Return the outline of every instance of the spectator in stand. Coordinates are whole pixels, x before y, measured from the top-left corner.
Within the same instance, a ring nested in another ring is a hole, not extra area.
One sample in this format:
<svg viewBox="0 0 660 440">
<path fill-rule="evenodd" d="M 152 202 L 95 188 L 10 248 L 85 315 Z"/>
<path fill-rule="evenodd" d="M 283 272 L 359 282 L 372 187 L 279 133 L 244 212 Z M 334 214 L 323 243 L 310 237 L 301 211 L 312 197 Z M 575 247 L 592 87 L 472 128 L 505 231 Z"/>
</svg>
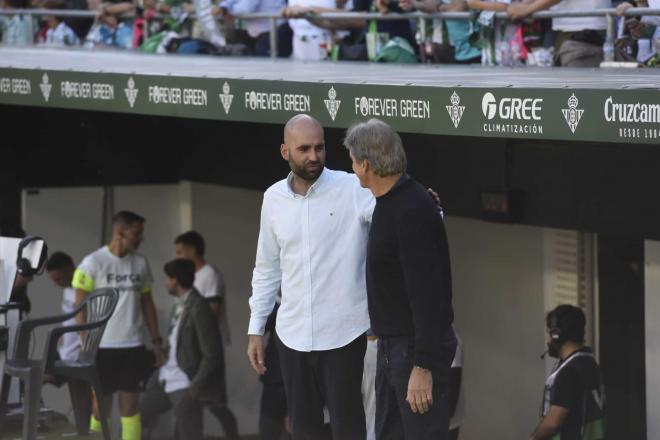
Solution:
<svg viewBox="0 0 660 440">
<path fill-rule="evenodd" d="M 405 39 L 417 52 L 418 46 L 409 20 L 380 20 L 376 22 L 377 24 L 377 31 L 380 33 L 385 33 L 389 35 L 389 38 L 400 37 Z M 372 3 L 377 11 L 383 14 L 405 12 L 401 9 L 400 4 L 390 2 L 386 0 L 376 0 Z M 372 10 L 371 1 L 367 0 L 369 2 L 363 6 L 363 10 Z"/>
<path fill-rule="evenodd" d="M 189 14 L 194 12 L 194 7 L 193 3 L 189 0 L 160 0 L 156 5 L 156 10 L 161 13 L 165 14 L 169 14 L 176 18 L 183 13 L 187 13 Z"/>
<path fill-rule="evenodd" d="M 134 2 L 118 1 L 114 1 L 105 1 L 100 4 L 98 11 L 98 20 L 101 22 L 106 24 L 111 27 L 116 28 L 119 24 L 119 19 L 121 15 L 135 13 L 136 9 Z"/>
<path fill-rule="evenodd" d="M 86 46 L 93 47 L 98 45 L 103 46 L 117 46 L 123 48 L 134 48 L 133 21 L 128 21 L 124 22 L 120 21 L 121 16 L 127 14 L 137 14 L 138 10 L 137 5 L 133 1 L 115 0 L 111 0 L 99 2 L 98 0 L 89 0 L 90 8 L 97 11 L 97 15 L 95 23 L 86 38 Z M 153 0 L 150 0 L 144 4 L 152 7 Z"/>
<path fill-rule="evenodd" d="M 580 17 L 576 18 L 552 18 L 552 29 L 557 32 L 555 43 L 555 62 L 561 66 L 580 67 L 598 67 L 603 59 L 602 46 L 604 42 L 606 23 L 605 17 Z M 538 11 L 546 10 L 551 8 L 555 11 L 572 11 L 601 9 L 611 7 L 611 0 L 529 0 L 531 1 L 511 3 L 507 9 L 508 16 L 516 21 L 528 17 Z"/>
<path fill-rule="evenodd" d="M 318 27 L 330 31 L 335 34 L 334 44 L 338 46 L 338 51 L 333 54 L 333 58 L 342 59 L 366 61 L 367 55 L 364 29 L 368 27 L 368 21 L 363 19 L 326 20 L 317 15 L 328 12 L 344 12 L 344 9 L 336 8 L 308 7 L 300 7 L 287 12 L 290 16 L 305 17 L 309 22 Z M 369 9 L 359 9 L 354 8 L 352 12 L 365 12 Z"/>
<path fill-rule="evenodd" d="M 363 19 L 328 20 L 314 15 L 332 12 L 344 12 L 352 2 L 352 12 L 368 12 L 378 10 L 383 13 L 389 12 L 389 5 L 383 0 L 354 0 L 349 3 L 344 1 L 338 4 L 336 8 L 314 7 L 298 7 L 287 12 L 291 16 L 300 17 L 305 16 L 309 22 L 321 28 L 337 33 L 340 48 L 339 59 L 367 60 L 365 36 L 369 31 L 371 22 Z M 382 20 L 375 22 L 376 32 L 388 34 L 388 38 L 400 37 L 406 39 L 415 49 L 417 45 L 408 20 Z"/>
<path fill-rule="evenodd" d="M 328 58 L 328 50 L 332 42 L 333 36 L 331 30 L 316 25 L 303 17 L 308 14 L 313 13 L 344 11 L 352 8 L 343 0 L 290 0 L 288 6 L 283 9 L 282 14 L 284 17 L 289 19 L 289 25 L 293 31 L 292 58 L 302 60 L 319 60 Z"/>
<path fill-rule="evenodd" d="M 511 0 L 467 0 L 468 7 L 472 10 L 480 11 L 478 22 L 483 26 L 481 33 L 483 43 L 482 52 L 482 64 L 489 65 L 508 64 L 502 61 L 501 51 L 498 53 L 497 49 L 499 41 L 494 41 L 499 38 L 501 41 L 501 33 L 497 32 L 495 28 L 495 13 L 500 12 L 506 12 Z M 507 28 L 514 25 L 511 23 L 506 23 Z M 505 30 L 505 34 L 509 33 Z"/>
<path fill-rule="evenodd" d="M 50 46 L 75 46 L 80 45 L 80 40 L 74 31 L 60 17 L 54 16 L 43 16 L 44 26 L 44 32 L 40 34 L 39 43 Z M 66 8 L 66 4 L 64 0 L 46 0 L 43 4 L 44 9 L 55 10 L 62 10 Z"/>
<path fill-rule="evenodd" d="M 15 16 L 0 16 L 0 34 L 2 38 L 0 41 L 3 45 L 16 46 L 32 45 L 34 41 L 34 32 L 37 28 L 36 23 L 30 16 L 13 15 Z M 5 0 L 3 5 L 4 9 L 24 9 L 28 8 L 29 4 L 28 0 Z"/>
<path fill-rule="evenodd" d="M 460 64 L 472 64 L 481 62 L 481 50 L 471 42 L 475 39 L 471 37 L 479 30 L 476 29 L 472 20 L 445 20 L 444 23 L 446 25 L 450 44 L 454 48 L 453 62 Z M 463 12 L 468 10 L 468 2 L 465 0 L 400 0 L 399 4 L 404 11 L 408 11 L 417 10 L 428 13 L 445 12 Z M 434 32 L 440 25 L 439 20 L 434 20 Z"/>
<path fill-rule="evenodd" d="M 80 41 L 82 42 L 95 21 L 91 18 L 85 17 L 67 17 L 62 20 L 73 30 Z M 66 9 L 71 10 L 88 10 L 90 9 L 88 0 L 64 0 Z"/>
<path fill-rule="evenodd" d="M 225 16 L 232 16 L 251 13 L 277 13 L 287 6 L 285 0 L 223 0 L 219 5 Z M 246 30 L 249 37 L 248 44 L 252 50 L 252 53 L 257 56 L 270 56 L 270 25 L 269 20 L 264 19 L 246 21 Z M 282 52 L 278 49 L 278 53 Z"/>
<path fill-rule="evenodd" d="M 552 51 L 541 47 L 545 33 L 542 22 L 537 20 L 532 21 L 528 19 L 521 22 L 495 21 L 495 13 L 500 12 L 506 12 L 513 0 L 466 0 L 470 9 L 480 11 L 478 22 L 480 26 L 482 53 L 482 65 L 498 65 L 513 66 L 525 64 L 549 66 L 553 64 L 552 59 Z"/>
<path fill-rule="evenodd" d="M 653 42 L 654 39 L 660 38 L 660 17 L 656 16 L 644 16 L 642 17 L 627 17 L 625 21 L 625 26 L 632 36 L 638 43 L 637 60 L 641 63 L 645 63 L 657 54 Z M 627 10 L 633 7 L 644 8 L 660 8 L 660 0 L 641 0 L 635 2 L 635 5 L 628 2 L 620 3 L 617 7 L 617 11 L 618 15 L 623 16 Z"/>
</svg>

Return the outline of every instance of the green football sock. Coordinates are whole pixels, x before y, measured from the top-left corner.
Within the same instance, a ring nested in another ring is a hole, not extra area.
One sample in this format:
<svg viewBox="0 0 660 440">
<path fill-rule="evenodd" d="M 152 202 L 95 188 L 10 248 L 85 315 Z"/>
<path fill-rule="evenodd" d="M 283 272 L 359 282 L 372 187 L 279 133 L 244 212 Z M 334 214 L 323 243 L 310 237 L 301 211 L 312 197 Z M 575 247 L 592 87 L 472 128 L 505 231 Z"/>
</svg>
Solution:
<svg viewBox="0 0 660 440">
<path fill-rule="evenodd" d="M 129 417 L 121 417 L 122 436 L 122 440 L 141 440 L 142 435 L 142 431 L 141 418 L 139 413 Z"/>
</svg>

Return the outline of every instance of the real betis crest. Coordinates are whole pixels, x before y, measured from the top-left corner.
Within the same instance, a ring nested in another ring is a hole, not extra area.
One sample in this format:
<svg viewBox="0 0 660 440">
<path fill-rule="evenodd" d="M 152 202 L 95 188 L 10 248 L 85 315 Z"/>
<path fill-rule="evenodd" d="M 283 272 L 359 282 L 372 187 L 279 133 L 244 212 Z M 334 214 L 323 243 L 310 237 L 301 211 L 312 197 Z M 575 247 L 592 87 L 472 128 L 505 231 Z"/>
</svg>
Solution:
<svg viewBox="0 0 660 440">
<path fill-rule="evenodd" d="M 341 101 L 336 99 L 337 95 L 334 87 L 331 87 L 328 93 L 328 99 L 324 100 L 325 105 L 327 109 L 332 120 L 334 121 L 338 112 L 341 102 Z"/>
<path fill-rule="evenodd" d="M 49 97 L 52 89 L 52 85 L 49 81 L 49 77 L 48 77 L 47 73 L 44 73 L 42 77 L 42 83 L 41 81 L 40 87 L 42 94 L 46 102 L 50 101 L 49 100 Z"/>
<path fill-rule="evenodd" d="M 231 107 L 233 100 L 234 95 L 230 94 L 230 88 L 229 84 L 225 81 L 222 88 L 222 92 L 219 96 L 226 114 L 228 114 L 231 108 Z"/>
<path fill-rule="evenodd" d="M 452 121 L 455 128 L 458 128 L 464 112 L 466 106 L 460 106 L 460 96 L 454 91 L 450 98 L 451 105 L 446 106 L 446 108 Z"/>
<path fill-rule="evenodd" d="M 131 108 L 133 108 L 139 91 L 136 87 L 135 89 L 135 83 L 133 78 L 129 76 L 129 79 L 127 83 L 127 88 L 124 89 L 128 101 Z"/>
<path fill-rule="evenodd" d="M 575 132 L 583 114 L 584 110 L 578 108 L 579 100 L 573 93 L 568 100 L 568 109 L 562 109 L 562 112 L 567 123 L 573 134 Z"/>
</svg>

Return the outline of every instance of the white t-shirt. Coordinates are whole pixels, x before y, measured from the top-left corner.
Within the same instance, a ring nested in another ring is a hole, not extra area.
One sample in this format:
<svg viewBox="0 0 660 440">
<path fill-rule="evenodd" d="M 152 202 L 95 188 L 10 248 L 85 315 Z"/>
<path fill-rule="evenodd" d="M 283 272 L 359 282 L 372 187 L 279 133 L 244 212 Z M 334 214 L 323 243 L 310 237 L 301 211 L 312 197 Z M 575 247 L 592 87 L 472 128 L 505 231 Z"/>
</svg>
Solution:
<svg viewBox="0 0 660 440">
<path fill-rule="evenodd" d="M 217 297 L 224 298 L 226 288 L 223 276 L 221 272 L 209 264 L 205 264 L 200 270 L 195 273 L 195 277 L 194 286 L 203 297 L 208 298 Z"/>
<path fill-rule="evenodd" d="M 128 348 L 144 345 L 144 324 L 141 306 L 141 295 L 151 291 L 153 279 L 147 259 L 140 254 L 134 252 L 120 258 L 111 253 L 106 245 L 86 257 L 79 266 L 74 275 L 73 284 L 74 288 L 90 292 L 95 289 L 108 287 L 117 289 L 119 293 L 119 299 L 115 310 L 106 327 L 100 346 L 102 348 Z"/>
<path fill-rule="evenodd" d="M 450 421 L 450 431 L 460 427 L 464 420 L 465 414 L 465 403 L 463 387 L 463 382 L 462 380 L 459 389 L 459 394 L 455 411 L 453 416 Z M 455 329 L 455 333 L 457 341 L 457 345 L 455 354 L 451 368 L 463 368 L 463 343 Z"/>
<path fill-rule="evenodd" d="M 552 29 L 558 31 L 573 32 L 585 30 L 602 30 L 606 29 L 606 21 L 605 17 L 577 17 L 573 18 L 552 18 Z M 611 8 L 611 0 L 563 0 L 559 3 L 550 9 L 553 11 L 574 11 L 589 10 Z"/>
<path fill-rule="evenodd" d="M 229 345 L 231 340 L 227 317 L 226 294 L 226 286 L 223 273 L 210 264 L 205 264 L 200 270 L 195 273 L 195 277 L 194 286 L 204 298 L 222 298 L 221 314 L 218 321 L 220 330 L 224 344 Z"/>
<path fill-rule="evenodd" d="M 60 340 L 60 344 L 58 348 L 59 357 L 63 360 L 77 360 L 78 354 L 81 346 L 80 337 L 76 331 L 71 333 L 65 333 Z M 61 308 L 64 315 L 73 312 L 76 307 L 75 289 L 71 287 L 63 289 L 63 296 Z M 61 325 L 65 326 L 77 325 L 75 317 L 66 321 Z"/>
<path fill-rule="evenodd" d="M 293 58 L 303 60 L 319 60 L 327 58 L 327 49 L 321 46 L 327 46 L 331 37 L 331 31 L 321 28 L 313 24 L 306 19 L 291 19 L 288 22 L 293 32 Z M 321 7 L 328 8 L 336 8 L 336 4 L 335 0 L 289 0 L 289 6 Z"/>
<path fill-rule="evenodd" d="M 181 320 L 183 314 L 185 301 L 190 293 L 189 291 L 183 297 L 175 299 L 176 303 L 175 310 L 170 323 L 171 329 L 169 336 L 169 353 L 167 361 L 161 368 L 159 372 L 159 381 L 164 383 L 164 388 L 166 393 L 170 393 L 184 389 L 189 388 L 190 384 L 190 380 L 186 374 L 179 367 L 177 359 L 177 343 Z"/>
</svg>

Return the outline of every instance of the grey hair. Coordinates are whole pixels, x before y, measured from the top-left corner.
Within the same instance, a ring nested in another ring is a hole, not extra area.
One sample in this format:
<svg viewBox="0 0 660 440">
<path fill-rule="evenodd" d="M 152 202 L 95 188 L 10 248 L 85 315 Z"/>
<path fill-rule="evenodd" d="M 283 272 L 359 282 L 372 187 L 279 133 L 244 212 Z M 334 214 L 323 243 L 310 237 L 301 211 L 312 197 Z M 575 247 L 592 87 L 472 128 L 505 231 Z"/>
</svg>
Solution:
<svg viewBox="0 0 660 440">
<path fill-rule="evenodd" d="M 354 124 L 348 130 L 343 144 L 359 164 L 366 159 L 375 174 L 381 177 L 405 173 L 407 165 L 406 154 L 400 136 L 388 124 L 378 119 L 373 118 L 368 121 Z"/>
</svg>

